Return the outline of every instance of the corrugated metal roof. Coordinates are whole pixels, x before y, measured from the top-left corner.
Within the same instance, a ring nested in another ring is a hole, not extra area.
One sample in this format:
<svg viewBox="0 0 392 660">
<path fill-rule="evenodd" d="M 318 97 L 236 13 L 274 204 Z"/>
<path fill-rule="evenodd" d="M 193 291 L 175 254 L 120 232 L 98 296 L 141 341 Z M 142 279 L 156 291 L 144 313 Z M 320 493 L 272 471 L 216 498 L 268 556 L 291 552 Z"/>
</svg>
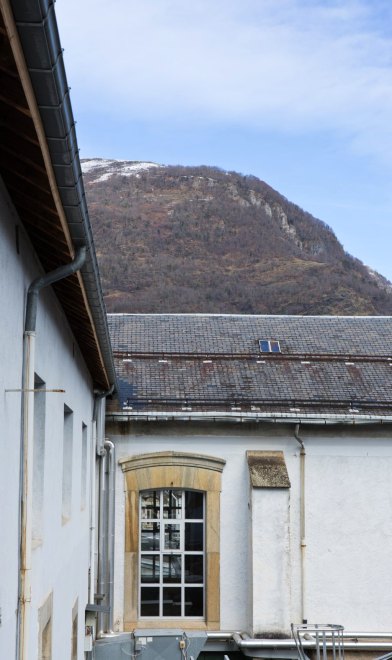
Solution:
<svg viewBox="0 0 392 660">
<path fill-rule="evenodd" d="M 108 317 L 123 410 L 145 411 L 184 410 L 292 411 L 343 412 L 351 415 L 365 412 L 383 415 L 392 415 L 392 317 L 320 317 L 197 315 L 114 315 Z M 275 338 L 281 341 L 281 354 L 260 354 L 258 342 L 259 338 Z"/>
</svg>

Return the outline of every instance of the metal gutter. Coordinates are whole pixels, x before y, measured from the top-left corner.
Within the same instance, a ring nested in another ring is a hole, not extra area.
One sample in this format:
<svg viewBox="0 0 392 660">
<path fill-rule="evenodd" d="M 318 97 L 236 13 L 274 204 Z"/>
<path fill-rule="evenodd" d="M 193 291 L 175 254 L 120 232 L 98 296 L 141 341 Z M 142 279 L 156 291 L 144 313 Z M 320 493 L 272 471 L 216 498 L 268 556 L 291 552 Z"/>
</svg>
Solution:
<svg viewBox="0 0 392 660">
<path fill-rule="evenodd" d="M 35 125 L 51 188 L 71 257 L 74 257 L 74 246 L 86 245 L 86 262 L 78 276 L 87 311 L 92 327 L 108 388 L 116 379 L 102 290 L 83 184 L 75 127 L 55 13 L 53 0 L 0 0 L 18 69 Z"/>
<path fill-rule="evenodd" d="M 300 424 L 317 424 L 321 425 L 338 424 L 356 425 L 361 424 L 392 424 L 392 415 L 379 416 L 375 415 L 353 415 L 305 413 L 295 416 L 289 413 L 251 413 L 208 411 L 171 411 L 153 411 L 149 412 L 125 411 L 108 413 L 106 417 L 107 421 L 119 421 L 123 422 L 130 421 L 195 421 L 234 422 L 238 423 L 257 422 Z"/>
</svg>

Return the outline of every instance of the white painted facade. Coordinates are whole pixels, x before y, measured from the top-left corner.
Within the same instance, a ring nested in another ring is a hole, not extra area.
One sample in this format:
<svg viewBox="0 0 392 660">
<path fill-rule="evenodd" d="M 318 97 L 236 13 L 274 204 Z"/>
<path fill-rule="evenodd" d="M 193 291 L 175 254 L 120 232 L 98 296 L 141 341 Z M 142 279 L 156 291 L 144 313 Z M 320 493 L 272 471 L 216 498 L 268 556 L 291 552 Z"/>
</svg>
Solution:
<svg viewBox="0 0 392 660">
<path fill-rule="evenodd" d="M 43 389 L 63 389 L 64 393 L 42 393 L 36 395 L 34 444 L 36 451 L 34 466 L 34 496 L 33 509 L 34 529 L 32 559 L 31 610 L 28 660 L 37 660 L 39 645 L 39 610 L 52 593 L 52 641 L 55 659 L 71 658 L 72 613 L 78 605 L 78 659 L 83 658 L 84 612 L 88 597 L 90 530 L 90 480 L 93 403 L 93 388 L 91 378 L 63 313 L 52 291 L 46 288 L 39 295 L 35 358 L 35 372 Z M 1 623 L 0 628 L 0 658 L 15 658 L 17 621 L 19 543 L 18 539 L 19 461 L 21 438 L 21 392 L 24 313 L 27 290 L 33 279 L 42 274 L 28 239 L 0 180 L 0 300 L 2 312 L 0 316 L 0 385 L 1 389 L 0 406 L 0 499 L 1 503 L 0 558 L 2 573 L 0 592 Z M 64 475 L 67 479 L 70 514 L 67 521 L 62 519 Z M 70 439 L 71 457 L 67 464 L 71 471 L 63 475 L 63 442 Z M 72 411 L 67 418 L 71 435 L 64 437 L 64 405 Z M 19 255 L 16 247 L 15 226 L 19 230 Z"/>
<path fill-rule="evenodd" d="M 301 623 L 300 476 L 300 447 L 294 435 L 294 424 L 229 424 L 157 422 L 109 422 L 106 433 L 116 445 L 118 459 L 128 456 L 168 450 L 210 455 L 226 460 L 222 476 L 220 543 L 221 563 L 220 601 L 222 630 L 242 630 L 252 633 L 289 633 L 290 622 Z M 392 489 L 390 478 L 392 471 L 392 450 L 391 429 L 389 425 L 321 426 L 300 426 L 300 434 L 306 449 L 305 504 L 306 535 L 304 613 L 309 622 L 330 622 L 343 624 L 347 630 L 381 632 L 390 631 L 392 603 L 392 575 L 390 569 L 392 546 Z M 246 450 L 283 451 L 291 486 L 287 489 L 250 487 Z M 118 466 L 116 496 L 115 625 L 116 630 L 122 630 L 124 589 L 124 475 Z"/>
</svg>

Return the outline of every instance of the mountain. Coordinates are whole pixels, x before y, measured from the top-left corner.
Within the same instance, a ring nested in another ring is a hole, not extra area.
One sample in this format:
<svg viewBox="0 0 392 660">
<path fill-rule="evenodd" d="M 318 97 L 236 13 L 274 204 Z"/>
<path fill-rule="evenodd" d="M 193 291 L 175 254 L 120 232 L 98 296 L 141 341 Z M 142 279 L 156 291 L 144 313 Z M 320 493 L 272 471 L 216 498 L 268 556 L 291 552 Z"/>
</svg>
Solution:
<svg viewBox="0 0 392 660">
<path fill-rule="evenodd" d="M 392 315 L 392 286 L 387 280 L 347 253 L 328 226 L 286 199 L 258 178 L 207 167 L 160 166 L 155 163 L 96 159 L 82 161 L 85 187 L 107 308 L 110 312 L 167 313 L 195 312 L 214 313 Z"/>
</svg>

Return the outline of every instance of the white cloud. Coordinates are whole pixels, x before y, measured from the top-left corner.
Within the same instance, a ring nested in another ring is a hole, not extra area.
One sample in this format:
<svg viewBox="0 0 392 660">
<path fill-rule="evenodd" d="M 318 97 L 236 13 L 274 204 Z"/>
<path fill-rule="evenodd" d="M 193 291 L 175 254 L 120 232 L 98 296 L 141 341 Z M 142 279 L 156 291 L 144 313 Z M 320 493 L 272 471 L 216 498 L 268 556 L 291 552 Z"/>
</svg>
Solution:
<svg viewBox="0 0 392 660">
<path fill-rule="evenodd" d="M 180 0 L 86 0 L 58 0 L 56 6 L 62 41 L 65 47 L 68 76 L 79 97 L 83 94 L 87 103 L 98 103 L 108 113 L 134 120 L 171 118 L 175 121 L 199 120 L 297 132 L 336 131 L 351 142 L 353 149 L 389 160 L 392 152 L 392 132 L 390 126 L 392 111 L 392 36 L 385 33 L 385 13 L 390 11 L 384 0 L 266 0 L 196 0 L 192 3 Z"/>
</svg>

